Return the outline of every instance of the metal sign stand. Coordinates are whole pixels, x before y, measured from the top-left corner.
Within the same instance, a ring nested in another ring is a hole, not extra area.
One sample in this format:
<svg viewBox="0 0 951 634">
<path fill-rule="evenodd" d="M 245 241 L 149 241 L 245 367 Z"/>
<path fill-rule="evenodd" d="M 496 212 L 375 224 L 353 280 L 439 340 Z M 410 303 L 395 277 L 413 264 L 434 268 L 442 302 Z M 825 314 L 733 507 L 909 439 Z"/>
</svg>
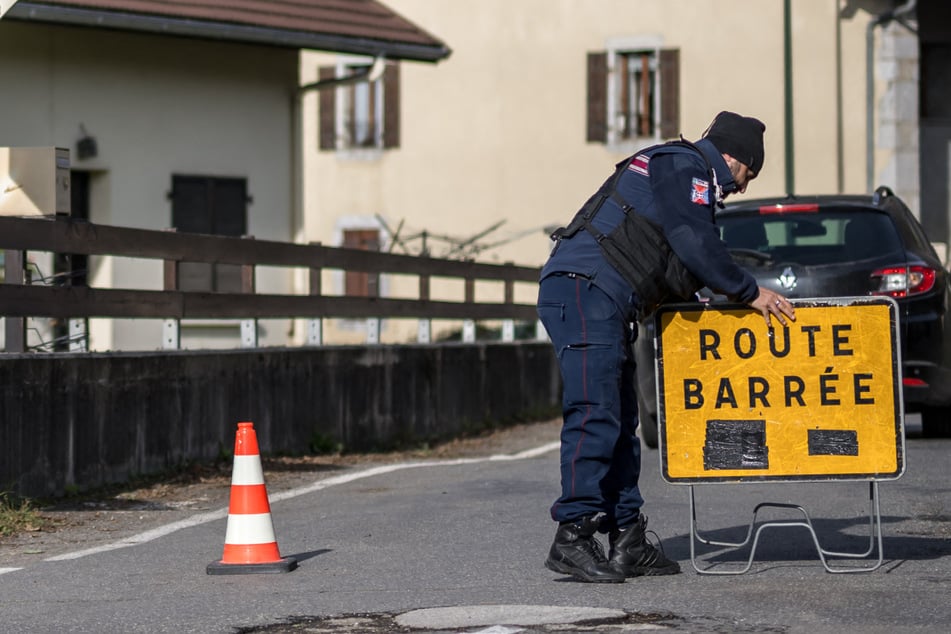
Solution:
<svg viewBox="0 0 951 634">
<path fill-rule="evenodd" d="M 694 486 L 690 484 L 690 548 L 692 565 L 698 573 L 713 575 L 736 575 L 745 573 L 750 570 L 754 559 L 761 532 L 766 528 L 781 527 L 779 528 L 804 527 L 810 532 L 820 559 L 827 573 L 845 573 L 870 572 L 879 568 L 883 562 L 881 515 L 878 492 L 878 481 L 869 481 L 869 542 L 867 550 L 861 553 L 838 552 L 826 550 L 822 547 L 807 511 L 801 505 L 767 502 L 758 504 L 754 509 L 752 518 L 746 538 L 741 542 L 728 542 L 718 541 L 704 537 L 700 532 L 697 526 Z M 716 570 L 717 564 L 701 567 L 696 552 L 696 546 L 698 542 L 705 545 L 725 547 L 739 550 L 750 544 L 749 558 L 743 568 L 729 570 Z M 800 521 L 771 521 L 762 523 L 754 532 L 758 512 L 764 508 L 781 508 L 797 510 L 802 513 L 804 519 Z M 826 557 L 858 559 L 869 558 L 877 549 L 877 560 L 868 566 L 831 566 Z"/>
</svg>

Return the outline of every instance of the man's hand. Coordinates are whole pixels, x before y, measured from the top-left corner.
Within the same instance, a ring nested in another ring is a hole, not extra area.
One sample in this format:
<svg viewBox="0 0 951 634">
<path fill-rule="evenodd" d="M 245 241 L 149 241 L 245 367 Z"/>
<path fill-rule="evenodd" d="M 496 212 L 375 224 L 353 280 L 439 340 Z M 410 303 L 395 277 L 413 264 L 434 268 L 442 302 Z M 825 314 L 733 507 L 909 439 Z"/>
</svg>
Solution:
<svg viewBox="0 0 951 634">
<path fill-rule="evenodd" d="M 771 315 L 775 315 L 779 321 L 783 326 L 787 325 L 786 317 L 795 322 L 795 312 L 794 308 L 787 298 L 769 289 L 760 286 L 758 296 L 748 304 L 760 312 L 764 317 L 768 328 L 772 328 Z"/>
</svg>

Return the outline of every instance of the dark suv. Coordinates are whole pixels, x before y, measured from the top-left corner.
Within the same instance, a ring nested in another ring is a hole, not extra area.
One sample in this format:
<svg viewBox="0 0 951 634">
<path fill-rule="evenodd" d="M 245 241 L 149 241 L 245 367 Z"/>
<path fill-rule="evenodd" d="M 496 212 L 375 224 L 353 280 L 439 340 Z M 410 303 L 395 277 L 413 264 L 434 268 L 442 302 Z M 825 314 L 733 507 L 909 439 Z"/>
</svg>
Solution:
<svg viewBox="0 0 951 634">
<path fill-rule="evenodd" d="M 951 434 L 951 326 L 949 276 L 922 228 L 905 204 L 887 188 L 879 187 L 872 196 L 838 195 L 760 199 L 734 203 L 717 212 L 717 223 L 735 261 L 754 275 L 760 285 L 779 292 L 792 299 L 845 296 L 885 295 L 894 298 L 899 306 L 903 395 L 906 412 L 920 412 L 924 436 L 945 436 Z M 654 323 L 650 319 L 641 324 L 635 350 L 642 435 L 647 446 L 657 447 L 657 410 L 654 343 Z M 720 301 L 724 299 L 705 289 L 698 294 L 701 301 Z"/>
</svg>

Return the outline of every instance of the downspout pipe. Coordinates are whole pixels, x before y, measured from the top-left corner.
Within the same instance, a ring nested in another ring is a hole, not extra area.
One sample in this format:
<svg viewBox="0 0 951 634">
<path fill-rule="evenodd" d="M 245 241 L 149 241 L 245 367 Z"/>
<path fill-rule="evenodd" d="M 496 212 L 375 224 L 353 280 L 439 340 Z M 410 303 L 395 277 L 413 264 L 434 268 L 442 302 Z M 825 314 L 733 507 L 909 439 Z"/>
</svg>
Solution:
<svg viewBox="0 0 951 634">
<path fill-rule="evenodd" d="M 874 31 L 878 26 L 883 28 L 893 21 L 897 21 L 910 29 L 911 28 L 905 21 L 905 17 L 915 10 L 917 0 L 908 0 L 905 4 L 872 18 L 866 29 L 866 179 L 867 192 L 871 193 L 875 187 L 874 161 L 875 145 L 874 122 L 875 105 L 874 94 L 874 63 L 875 59 L 874 38 Z"/>
<path fill-rule="evenodd" d="M 784 135 L 785 157 L 785 183 L 787 195 L 792 196 L 795 192 L 795 174 L 794 167 L 795 155 L 794 144 L 793 111 L 792 50 L 791 0 L 784 0 Z"/>
</svg>

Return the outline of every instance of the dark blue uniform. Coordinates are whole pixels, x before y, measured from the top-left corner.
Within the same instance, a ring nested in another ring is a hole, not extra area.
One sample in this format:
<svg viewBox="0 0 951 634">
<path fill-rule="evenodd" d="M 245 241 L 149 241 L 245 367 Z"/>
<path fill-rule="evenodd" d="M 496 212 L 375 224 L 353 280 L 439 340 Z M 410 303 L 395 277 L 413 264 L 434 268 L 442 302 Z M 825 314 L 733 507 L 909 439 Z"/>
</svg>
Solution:
<svg viewBox="0 0 951 634">
<path fill-rule="evenodd" d="M 564 385 L 561 466 L 562 494 L 550 510 L 554 521 L 565 522 L 604 513 L 603 530 L 629 525 L 637 519 L 643 502 L 638 486 L 641 454 L 638 438 L 634 367 L 630 345 L 637 333 L 631 328 L 640 307 L 632 285 L 607 261 L 591 232 L 583 230 L 559 241 L 542 271 L 537 310 L 558 355 Z M 694 147 L 673 144 L 653 147 L 636 156 L 617 181 L 617 192 L 634 210 L 660 226 L 672 250 L 699 282 L 737 301 L 747 303 L 759 294 L 755 279 L 733 262 L 713 221 L 713 207 L 720 190 L 726 195 L 737 187 L 723 157 L 710 141 L 702 138 Z M 623 220 L 624 214 L 616 199 L 606 199 L 591 224 L 607 235 Z M 711 180 L 707 162 L 716 174 Z"/>
</svg>

